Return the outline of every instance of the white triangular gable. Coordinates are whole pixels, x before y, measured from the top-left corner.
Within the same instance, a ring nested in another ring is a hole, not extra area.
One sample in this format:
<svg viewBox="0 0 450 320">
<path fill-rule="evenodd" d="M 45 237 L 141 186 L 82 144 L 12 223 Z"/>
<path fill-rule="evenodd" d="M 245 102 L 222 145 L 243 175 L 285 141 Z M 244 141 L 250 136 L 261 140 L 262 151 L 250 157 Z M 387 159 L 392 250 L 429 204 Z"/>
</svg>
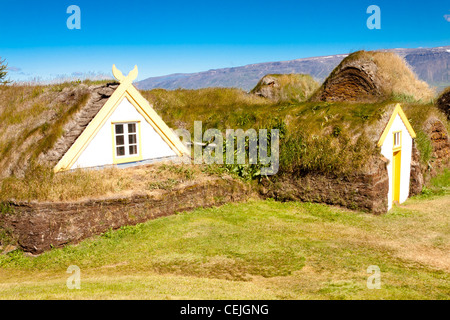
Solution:
<svg viewBox="0 0 450 320">
<path fill-rule="evenodd" d="M 138 137 L 138 142 L 140 158 L 136 161 L 156 159 L 173 156 L 177 155 L 162 138 L 136 109 L 130 101 L 125 97 L 119 104 L 113 114 L 109 117 L 95 136 L 81 154 L 70 169 L 110 165 L 118 163 L 115 158 L 113 124 L 118 123 L 135 122 L 139 124 Z"/>
<path fill-rule="evenodd" d="M 54 168 L 55 172 L 76 168 L 89 167 L 156 159 L 174 155 L 181 157 L 190 154 L 188 150 L 176 135 L 157 114 L 148 102 L 131 83 L 137 76 L 137 65 L 126 77 L 113 66 L 113 75 L 120 81 L 120 85 L 68 150 L 62 157 Z M 130 121 L 139 124 L 140 132 L 138 136 L 139 142 L 139 154 L 131 157 L 119 157 L 115 154 L 113 126 L 115 122 L 128 122 Z"/>
</svg>

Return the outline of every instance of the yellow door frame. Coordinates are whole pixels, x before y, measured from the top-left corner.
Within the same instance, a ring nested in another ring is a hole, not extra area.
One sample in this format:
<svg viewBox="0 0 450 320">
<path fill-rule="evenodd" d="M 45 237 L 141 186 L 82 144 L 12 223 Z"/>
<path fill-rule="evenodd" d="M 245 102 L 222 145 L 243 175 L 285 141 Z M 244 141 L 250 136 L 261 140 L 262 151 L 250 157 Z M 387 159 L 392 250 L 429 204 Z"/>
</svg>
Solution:
<svg viewBox="0 0 450 320">
<path fill-rule="evenodd" d="M 399 203 L 400 201 L 400 191 L 401 163 L 401 150 L 393 151 L 393 201 Z"/>
<path fill-rule="evenodd" d="M 400 201 L 400 193 L 401 171 L 401 159 L 402 139 L 402 135 L 401 131 L 394 131 L 393 134 L 393 141 L 392 174 L 392 201 L 399 203 Z M 395 135 L 399 132 L 399 144 L 395 146 Z"/>
</svg>

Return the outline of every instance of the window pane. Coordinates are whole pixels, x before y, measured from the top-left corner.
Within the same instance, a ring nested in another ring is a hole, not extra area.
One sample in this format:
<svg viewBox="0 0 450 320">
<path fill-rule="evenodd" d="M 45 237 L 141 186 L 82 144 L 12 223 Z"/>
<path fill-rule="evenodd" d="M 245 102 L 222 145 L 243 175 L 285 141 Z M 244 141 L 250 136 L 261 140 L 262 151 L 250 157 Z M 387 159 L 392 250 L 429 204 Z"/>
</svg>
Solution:
<svg viewBox="0 0 450 320">
<path fill-rule="evenodd" d="M 123 124 L 116 124 L 115 127 L 115 133 L 118 134 L 122 134 L 124 131 Z"/>
<path fill-rule="evenodd" d="M 137 147 L 136 145 L 133 145 L 129 146 L 129 153 L 130 155 L 135 154 L 137 154 Z"/>
<path fill-rule="evenodd" d="M 398 132 L 394 134 L 394 145 L 397 146 L 400 144 L 400 133 Z"/>
<path fill-rule="evenodd" d="M 136 134 L 133 134 L 128 136 L 129 140 L 129 144 L 136 144 L 137 142 Z"/>
<path fill-rule="evenodd" d="M 131 133 L 135 133 L 136 131 L 136 125 L 135 123 L 132 123 L 128 124 L 128 132 Z"/>
<path fill-rule="evenodd" d="M 120 135 L 116 136 L 116 145 L 124 145 L 124 137 L 123 135 Z"/>
<path fill-rule="evenodd" d="M 123 147 L 118 147 L 116 148 L 117 152 L 117 156 L 124 156 L 125 154 L 125 147 L 121 146 Z"/>
</svg>

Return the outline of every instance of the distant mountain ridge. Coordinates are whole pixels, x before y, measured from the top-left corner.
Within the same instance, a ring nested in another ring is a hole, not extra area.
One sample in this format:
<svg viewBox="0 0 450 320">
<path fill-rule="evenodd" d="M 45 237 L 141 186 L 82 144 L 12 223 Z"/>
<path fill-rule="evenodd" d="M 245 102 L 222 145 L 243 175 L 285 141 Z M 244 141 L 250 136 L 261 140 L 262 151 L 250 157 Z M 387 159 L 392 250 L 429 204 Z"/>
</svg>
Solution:
<svg viewBox="0 0 450 320">
<path fill-rule="evenodd" d="M 195 89 L 209 87 L 234 87 L 243 89 L 247 91 L 251 90 L 258 82 L 261 78 L 267 74 L 277 74 L 296 73 L 309 74 L 315 78 L 318 82 L 323 82 L 330 73 L 348 54 L 335 55 L 316 57 L 298 59 L 286 61 L 258 63 L 237 67 L 216 69 L 195 73 L 180 73 L 156 77 L 151 77 L 135 83 L 139 89 L 152 89 L 156 88 L 171 89 L 183 88 L 190 89 Z M 439 91 L 450 85 L 450 45 L 445 47 L 408 49 L 404 48 L 381 50 L 379 51 L 391 51 L 396 53 L 405 59 L 420 79 L 426 81 L 431 87 L 437 87 Z"/>
</svg>

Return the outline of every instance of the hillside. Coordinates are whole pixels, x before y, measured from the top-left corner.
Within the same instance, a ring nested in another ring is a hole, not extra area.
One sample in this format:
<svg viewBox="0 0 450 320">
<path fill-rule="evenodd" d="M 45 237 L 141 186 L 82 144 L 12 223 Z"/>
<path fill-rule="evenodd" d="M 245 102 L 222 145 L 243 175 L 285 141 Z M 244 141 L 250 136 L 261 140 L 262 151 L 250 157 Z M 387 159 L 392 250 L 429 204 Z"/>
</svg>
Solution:
<svg viewBox="0 0 450 320">
<path fill-rule="evenodd" d="M 394 50 L 397 54 L 405 59 L 420 79 L 427 82 L 431 87 L 437 87 L 438 91 L 442 91 L 445 87 L 450 85 L 450 46 L 444 47 L 429 49 L 418 49 L 412 50 L 402 49 Z"/>
<path fill-rule="evenodd" d="M 137 83 L 138 89 L 151 89 L 155 88 L 172 89 L 182 88 L 189 89 L 195 89 L 209 87 L 235 87 L 248 91 L 252 89 L 265 74 L 281 74 L 290 73 L 309 74 L 314 77 L 316 81 L 322 82 L 330 73 L 348 54 L 341 54 L 327 56 L 298 59 L 286 61 L 258 63 L 239 67 L 215 69 L 196 73 L 181 73 L 164 76 L 147 78 Z M 407 61 L 420 79 L 427 82 L 430 86 L 438 87 L 439 92 L 445 87 L 450 85 L 450 46 L 445 47 L 408 49 L 397 49 L 385 50 L 396 53 Z"/>
<path fill-rule="evenodd" d="M 140 81 L 135 85 L 140 89 L 146 90 L 155 88 L 172 89 L 182 88 L 189 89 L 194 89 L 210 87 L 235 87 L 248 91 L 255 87 L 259 80 L 267 74 L 288 74 L 292 73 L 309 74 L 320 81 L 324 79 L 333 69 L 346 55 L 338 55 L 334 56 L 319 57 L 276 62 L 272 62 L 253 64 L 239 67 L 216 69 L 196 73 L 186 74 L 176 74 L 165 76 L 150 78 Z"/>
</svg>

